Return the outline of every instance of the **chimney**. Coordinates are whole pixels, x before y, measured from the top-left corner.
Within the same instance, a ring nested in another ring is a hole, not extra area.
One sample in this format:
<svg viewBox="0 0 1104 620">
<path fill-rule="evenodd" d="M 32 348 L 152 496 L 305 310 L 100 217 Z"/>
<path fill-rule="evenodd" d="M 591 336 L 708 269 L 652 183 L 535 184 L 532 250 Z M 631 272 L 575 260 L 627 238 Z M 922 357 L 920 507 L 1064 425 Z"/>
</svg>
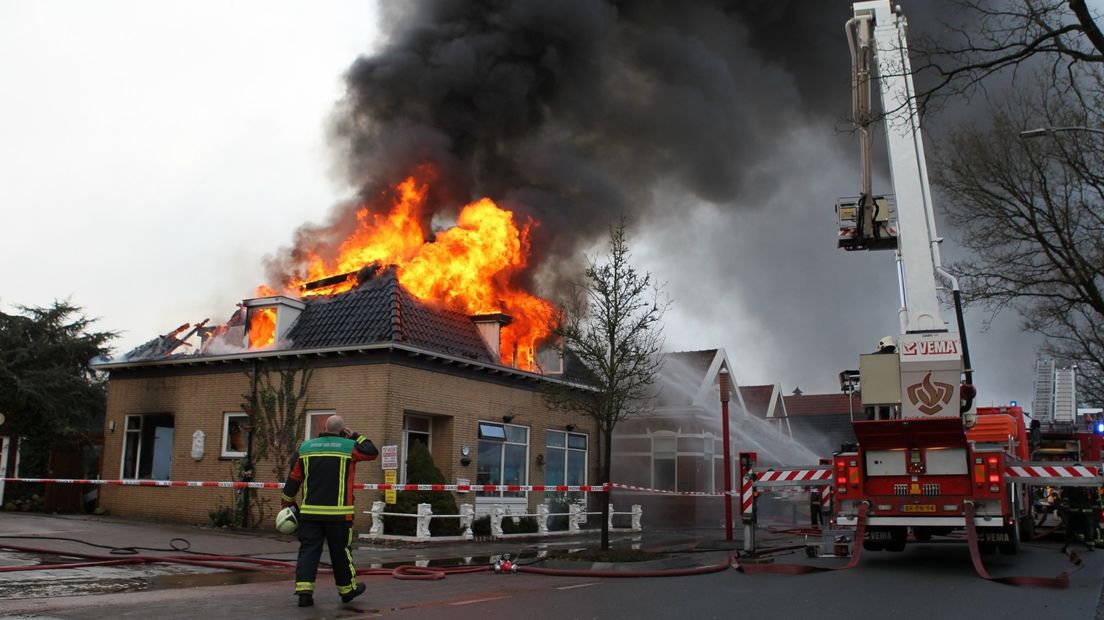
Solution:
<svg viewBox="0 0 1104 620">
<path fill-rule="evenodd" d="M 510 324 L 513 320 L 510 316 L 503 313 L 493 313 L 489 314 L 484 314 L 474 315 L 470 317 L 473 322 L 476 326 L 482 338 L 492 354 L 493 358 L 497 361 L 501 359 L 501 349 L 500 332 L 502 327 Z"/>
</svg>

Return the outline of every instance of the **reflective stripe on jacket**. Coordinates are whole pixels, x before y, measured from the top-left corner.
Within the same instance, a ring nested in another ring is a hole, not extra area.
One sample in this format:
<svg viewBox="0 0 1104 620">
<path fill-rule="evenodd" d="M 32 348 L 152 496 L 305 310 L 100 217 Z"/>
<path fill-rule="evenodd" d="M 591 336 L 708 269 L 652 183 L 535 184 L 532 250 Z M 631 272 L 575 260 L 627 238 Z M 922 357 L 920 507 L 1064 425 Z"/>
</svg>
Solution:
<svg viewBox="0 0 1104 620">
<path fill-rule="evenodd" d="M 303 442 L 299 448 L 283 491 L 283 500 L 292 501 L 302 485 L 303 497 L 300 507 L 300 518 L 315 520 L 352 520 L 354 512 L 353 484 L 355 477 L 355 462 L 377 459 L 378 452 L 373 443 L 365 437 L 355 434 L 349 438 L 329 433 L 322 433 L 319 437 Z"/>
</svg>

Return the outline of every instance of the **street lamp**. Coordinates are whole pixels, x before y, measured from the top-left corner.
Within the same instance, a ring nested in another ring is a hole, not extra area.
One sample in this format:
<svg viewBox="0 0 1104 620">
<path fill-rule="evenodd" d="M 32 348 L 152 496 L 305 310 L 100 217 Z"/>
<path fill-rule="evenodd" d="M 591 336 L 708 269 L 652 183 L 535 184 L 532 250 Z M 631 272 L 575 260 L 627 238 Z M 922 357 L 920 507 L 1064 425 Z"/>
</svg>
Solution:
<svg viewBox="0 0 1104 620">
<path fill-rule="evenodd" d="M 1020 138 L 1034 138 L 1064 132 L 1082 132 L 1104 134 L 1104 129 L 1079 126 L 1063 126 L 1061 127 L 1045 127 L 1026 130 L 1019 133 Z"/>
</svg>

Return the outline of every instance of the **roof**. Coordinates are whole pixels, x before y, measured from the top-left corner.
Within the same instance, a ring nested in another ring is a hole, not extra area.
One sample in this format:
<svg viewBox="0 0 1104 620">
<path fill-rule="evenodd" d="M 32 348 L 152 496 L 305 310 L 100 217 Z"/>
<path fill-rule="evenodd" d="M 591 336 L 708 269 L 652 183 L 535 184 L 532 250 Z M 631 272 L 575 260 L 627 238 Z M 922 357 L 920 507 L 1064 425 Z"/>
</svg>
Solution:
<svg viewBox="0 0 1104 620">
<path fill-rule="evenodd" d="M 465 315 L 437 307 L 417 299 L 401 286 L 393 268 L 386 268 L 352 291 L 331 297 L 304 298 L 306 307 L 287 335 L 290 350 L 324 348 L 388 342 L 401 342 L 436 351 L 485 362 L 495 362 L 473 322 Z"/>
<path fill-rule="evenodd" d="M 849 403 L 849 395 L 842 393 L 814 394 L 790 395 L 783 397 L 793 437 L 821 456 L 827 456 L 839 450 L 842 443 L 852 443 L 856 441 L 851 421 L 853 411 L 858 419 L 862 419 L 863 410 L 860 394 L 851 394 Z"/>
<path fill-rule="evenodd" d="M 689 407 L 699 400 L 702 390 L 711 389 L 716 379 L 716 373 L 720 367 L 725 365 L 723 350 L 712 349 L 708 350 L 675 352 L 664 354 L 662 367 L 661 388 L 655 404 L 660 407 Z M 719 353 L 723 359 L 718 360 Z"/>
<path fill-rule="evenodd" d="M 852 412 L 862 412 L 861 396 L 857 393 L 852 395 L 850 406 L 848 402 L 848 395 L 843 393 L 836 394 L 808 394 L 784 396 L 785 409 L 790 418 L 806 416 L 831 415 L 845 415 L 849 417 Z"/>
<path fill-rule="evenodd" d="M 757 385 L 755 386 L 741 386 L 738 388 L 740 393 L 743 398 L 746 410 L 750 414 L 760 418 L 765 418 L 770 417 L 770 406 L 775 389 L 775 385 Z"/>
<path fill-rule="evenodd" d="M 338 295 L 306 297 L 299 301 L 303 309 L 278 345 L 261 349 L 244 349 L 231 341 L 241 337 L 244 321 L 244 308 L 240 307 L 230 322 L 217 328 L 209 347 L 193 345 L 186 341 L 204 326 L 205 321 L 189 331 L 187 323 L 170 333 L 147 342 L 118 359 L 98 365 L 106 368 L 145 363 L 200 360 L 280 353 L 342 349 L 391 343 L 491 365 L 500 365 L 500 361 L 494 358 L 472 320 L 467 316 L 416 298 L 400 284 L 393 267 L 363 270 L 359 275 L 360 283 L 355 289 Z M 237 325 L 237 333 L 229 329 Z"/>
</svg>

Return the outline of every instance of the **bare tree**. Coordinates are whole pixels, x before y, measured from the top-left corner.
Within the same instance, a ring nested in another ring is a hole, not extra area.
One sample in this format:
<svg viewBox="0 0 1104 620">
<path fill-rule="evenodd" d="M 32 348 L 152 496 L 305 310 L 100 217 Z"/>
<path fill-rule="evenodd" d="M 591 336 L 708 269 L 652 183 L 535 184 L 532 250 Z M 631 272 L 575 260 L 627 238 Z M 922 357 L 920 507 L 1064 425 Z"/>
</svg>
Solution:
<svg viewBox="0 0 1104 620">
<path fill-rule="evenodd" d="M 985 304 L 992 309 L 1014 308 L 1023 319 L 1024 328 L 1048 337 L 1047 353 L 1080 364 L 1080 385 L 1085 396 L 1098 402 L 1104 401 L 1104 176 L 1104 132 L 1079 129 L 1024 139 L 1019 132 L 1033 127 L 1085 127 L 1095 106 L 1086 109 L 1068 90 L 1050 83 L 1047 77 L 1038 95 L 1018 93 L 994 108 L 990 127 L 964 126 L 951 135 L 936 162 L 936 181 L 947 193 L 948 216 L 961 242 L 974 255 L 954 264 L 968 298 Z"/>
<path fill-rule="evenodd" d="M 591 390 L 552 389 L 545 394 L 548 402 L 556 408 L 582 412 L 596 420 L 600 434 L 599 469 L 602 483 L 610 482 L 612 434 L 617 422 L 646 410 L 655 394 L 653 388 L 661 368 L 662 330 L 661 320 L 670 304 L 661 286 L 656 284 L 651 273 L 640 273 L 630 263 L 631 257 L 623 220 L 609 230 L 609 253 L 601 258 L 588 257 L 583 282 L 574 285 L 573 293 L 563 305 L 560 324 L 557 330 L 566 358 L 581 365 Z M 609 501 L 602 501 L 602 549 L 609 549 Z"/>
<path fill-rule="evenodd" d="M 985 91 L 992 78 L 999 74 L 1009 74 L 1014 78 L 1022 73 L 1033 74 L 1037 68 L 1046 67 L 1055 83 L 1063 83 L 1070 87 L 1078 86 L 1077 75 L 1085 70 L 1094 71 L 1104 60 L 1104 37 L 1098 25 L 1101 12 L 1089 8 L 1085 0 L 953 0 L 951 6 L 958 9 L 952 17 L 956 21 L 942 20 L 942 31 L 938 37 L 919 37 L 912 43 L 918 60 L 912 65 L 919 84 L 923 85 L 917 92 L 917 103 L 923 114 L 932 106 L 950 99 L 970 98 L 979 91 Z"/>
<path fill-rule="evenodd" d="M 255 367 L 250 377 L 255 383 L 252 394 L 243 395 L 242 409 L 251 414 L 253 448 L 250 460 L 271 459 L 271 470 L 277 481 L 284 481 L 292 459 L 303 436 L 309 384 L 314 371 L 304 363 L 272 367 Z"/>
</svg>

